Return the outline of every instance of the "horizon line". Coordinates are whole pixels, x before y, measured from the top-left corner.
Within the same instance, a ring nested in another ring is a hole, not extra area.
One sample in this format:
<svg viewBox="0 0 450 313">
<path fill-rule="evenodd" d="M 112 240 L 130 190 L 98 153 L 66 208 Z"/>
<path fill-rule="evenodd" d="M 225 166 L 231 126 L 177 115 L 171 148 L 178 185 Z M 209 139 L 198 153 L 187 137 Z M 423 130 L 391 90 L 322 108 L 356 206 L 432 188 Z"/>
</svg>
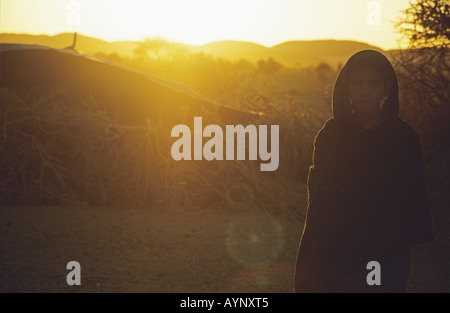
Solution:
<svg viewBox="0 0 450 313">
<path fill-rule="evenodd" d="M 62 32 L 54 34 L 42 33 L 35 33 L 13 32 L 0 32 L 0 34 L 26 35 L 35 36 L 40 36 L 55 37 L 60 35 L 77 33 L 77 35 L 103 41 L 110 43 L 127 42 L 131 42 L 135 43 L 144 42 L 147 40 L 152 40 L 161 39 L 166 41 L 169 43 L 176 43 L 191 46 L 201 47 L 209 44 L 221 42 L 239 42 L 253 44 L 261 46 L 267 48 L 272 48 L 279 45 L 286 43 L 293 42 L 307 42 L 330 41 L 352 42 L 366 44 L 375 48 L 385 51 L 396 50 L 406 48 L 398 46 L 397 47 L 385 48 L 379 46 L 371 43 L 354 39 L 319 38 L 315 39 L 293 39 L 280 42 L 272 45 L 268 45 L 253 41 L 242 40 L 236 39 L 224 39 L 212 41 L 200 44 L 196 44 L 179 41 L 172 40 L 161 36 L 151 36 L 145 37 L 139 40 L 133 39 L 122 39 L 110 40 L 102 38 L 84 34 L 79 32 Z"/>
</svg>

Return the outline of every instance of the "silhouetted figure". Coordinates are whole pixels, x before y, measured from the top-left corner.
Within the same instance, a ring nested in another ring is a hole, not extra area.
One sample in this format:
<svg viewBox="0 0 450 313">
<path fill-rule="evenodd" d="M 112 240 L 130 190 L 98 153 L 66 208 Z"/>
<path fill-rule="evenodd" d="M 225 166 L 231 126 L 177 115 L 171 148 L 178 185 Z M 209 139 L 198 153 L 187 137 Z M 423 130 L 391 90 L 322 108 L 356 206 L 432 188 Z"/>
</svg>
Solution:
<svg viewBox="0 0 450 313">
<path fill-rule="evenodd" d="M 74 32 L 73 42 L 72 45 L 65 48 L 64 49 L 76 51 L 75 46 L 76 46 L 77 36 L 77 32 Z"/>
<path fill-rule="evenodd" d="M 410 249 L 417 244 L 434 240 L 425 187 L 424 167 L 418 135 L 409 124 L 398 117 L 399 106 L 397 77 L 389 61 L 380 53 L 366 49 L 353 55 L 341 70 L 335 84 L 333 96 L 333 117 L 328 120 L 316 136 L 314 143 L 313 164 L 310 168 L 308 179 L 308 203 L 306 220 L 299 248 L 295 276 L 295 292 L 404 292 L 410 271 Z M 371 270 L 365 268 L 370 261 L 377 261 L 381 267 L 381 285 L 369 286 L 366 279 Z"/>
</svg>

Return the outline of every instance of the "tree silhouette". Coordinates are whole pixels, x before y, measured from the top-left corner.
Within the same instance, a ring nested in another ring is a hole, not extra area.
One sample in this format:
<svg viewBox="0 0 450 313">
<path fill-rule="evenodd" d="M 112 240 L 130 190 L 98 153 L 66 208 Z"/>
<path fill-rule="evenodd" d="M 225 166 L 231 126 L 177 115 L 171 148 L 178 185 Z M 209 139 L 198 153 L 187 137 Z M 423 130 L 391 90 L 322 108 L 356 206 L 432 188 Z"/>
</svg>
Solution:
<svg viewBox="0 0 450 313">
<path fill-rule="evenodd" d="M 266 60 L 262 60 L 262 59 L 257 62 L 257 67 L 258 71 L 264 74 L 268 75 L 272 75 L 279 71 L 283 66 L 278 62 L 271 57 L 270 57 Z"/>
<path fill-rule="evenodd" d="M 450 16 L 449 11 L 450 5 L 448 0 L 417 0 L 410 2 L 410 7 L 404 11 L 402 16 L 395 26 L 408 45 L 406 49 L 402 49 L 393 55 L 402 95 L 401 114 L 417 128 L 421 138 L 426 168 L 427 182 L 427 188 L 431 197 L 431 210 L 433 214 L 437 240 L 448 240 L 448 234 L 440 229 L 446 229 L 449 218 L 448 211 L 450 200 L 447 195 L 450 185 L 448 178 L 450 174 L 450 158 L 448 140 L 450 133 L 450 91 L 449 87 L 450 79 L 450 55 L 449 51 L 450 35 Z"/>
<path fill-rule="evenodd" d="M 410 2 L 410 7 L 402 12 L 403 16 L 395 26 L 397 30 L 408 43 L 408 48 L 400 51 L 396 56 L 395 61 L 397 66 L 401 71 L 406 82 L 406 86 L 412 90 L 419 90 L 426 94 L 426 99 L 437 104 L 445 104 L 450 102 L 450 92 L 448 87 L 450 82 L 450 56 L 449 52 L 450 36 L 450 3 L 446 0 L 417 0 Z"/>
<path fill-rule="evenodd" d="M 398 31 L 409 40 L 409 44 L 413 47 L 448 47 L 450 40 L 450 5 L 448 1 L 444 0 L 417 0 L 410 3 L 410 7 L 403 11 L 404 16 L 396 25 Z"/>
</svg>

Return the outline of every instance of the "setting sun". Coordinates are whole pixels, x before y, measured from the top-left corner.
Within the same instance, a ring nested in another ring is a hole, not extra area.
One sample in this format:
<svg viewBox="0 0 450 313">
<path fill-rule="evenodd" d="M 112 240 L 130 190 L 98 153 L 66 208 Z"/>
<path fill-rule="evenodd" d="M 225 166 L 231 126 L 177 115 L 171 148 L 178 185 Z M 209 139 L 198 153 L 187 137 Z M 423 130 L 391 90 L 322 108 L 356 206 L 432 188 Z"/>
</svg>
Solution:
<svg viewBox="0 0 450 313">
<path fill-rule="evenodd" d="M 105 1 L 69 0 L 62 1 L 48 0 L 39 1 L 19 0 L 2 0 L 1 5 L 1 32 L 48 34 L 52 35 L 63 32 L 76 32 L 110 41 L 123 40 L 141 40 L 148 37 L 161 37 L 174 41 L 198 45 L 221 40 L 233 40 L 248 41 L 270 46 L 292 40 L 340 39 L 364 41 L 385 49 L 396 48 L 398 35 L 394 33 L 393 22 L 408 5 L 408 0 L 385 0 L 373 1 L 359 0 L 321 1 L 303 0 L 299 1 L 287 0 L 201 0 L 127 1 L 119 0 Z"/>
</svg>

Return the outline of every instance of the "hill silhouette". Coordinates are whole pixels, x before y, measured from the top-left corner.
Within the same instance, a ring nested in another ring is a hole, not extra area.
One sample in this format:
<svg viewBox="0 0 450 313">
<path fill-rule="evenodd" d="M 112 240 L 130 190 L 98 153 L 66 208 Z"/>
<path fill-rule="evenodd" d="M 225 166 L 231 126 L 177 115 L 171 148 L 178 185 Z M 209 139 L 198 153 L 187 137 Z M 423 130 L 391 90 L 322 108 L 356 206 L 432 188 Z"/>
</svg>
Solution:
<svg viewBox="0 0 450 313">
<path fill-rule="evenodd" d="M 302 41 L 292 41 L 286 42 L 270 47 L 265 46 L 250 42 L 227 40 L 214 42 L 199 46 L 191 45 L 184 45 L 187 49 L 193 53 L 203 53 L 218 57 L 235 61 L 242 59 L 246 59 L 252 62 L 257 62 L 258 60 L 272 58 L 286 66 L 307 66 L 316 65 L 322 62 L 326 62 L 333 66 L 346 61 L 349 56 L 361 50 L 367 49 L 371 49 L 386 53 L 381 49 L 366 43 L 346 40 L 324 40 Z M 100 52 L 107 54 L 116 53 L 122 56 L 132 57 L 135 51 L 139 46 L 141 42 L 125 41 L 120 41 L 110 42 L 78 34 L 76 49 L 81 53 L 90 54 L 94 54 Z M 42 35 L 16 34 L 2 33 L 0 39 L 0 43 L 36 44 L 60 49 L 66 47 L 72 43 L 73 34 L 69 33 L 64 33 L 53 36 Z"/>
<path fill-rule="evenodd" d="M 193 51 L 198 51 L 213 55 L 217 57 L 227 58 L 232 60 L 247 59 L 251 61 L 256 61 L 262 59 L 272 58 L 286 66 L 306 66 L 315 65 L 324 62 L 334 65 L 345 62 L 350 56 L 358 51 L 366 49 L 371 49 L 383 52 L 383 50 L 365 43 L 352 41 L 330 40 L 315 40 L 313 41 L 291 41 L 282 43 L 271 47 L 267 47 L 253 43 L 237 41 L 222 41 L 210 43 L 202 46 L 193 48 Z"/>
</svg>

